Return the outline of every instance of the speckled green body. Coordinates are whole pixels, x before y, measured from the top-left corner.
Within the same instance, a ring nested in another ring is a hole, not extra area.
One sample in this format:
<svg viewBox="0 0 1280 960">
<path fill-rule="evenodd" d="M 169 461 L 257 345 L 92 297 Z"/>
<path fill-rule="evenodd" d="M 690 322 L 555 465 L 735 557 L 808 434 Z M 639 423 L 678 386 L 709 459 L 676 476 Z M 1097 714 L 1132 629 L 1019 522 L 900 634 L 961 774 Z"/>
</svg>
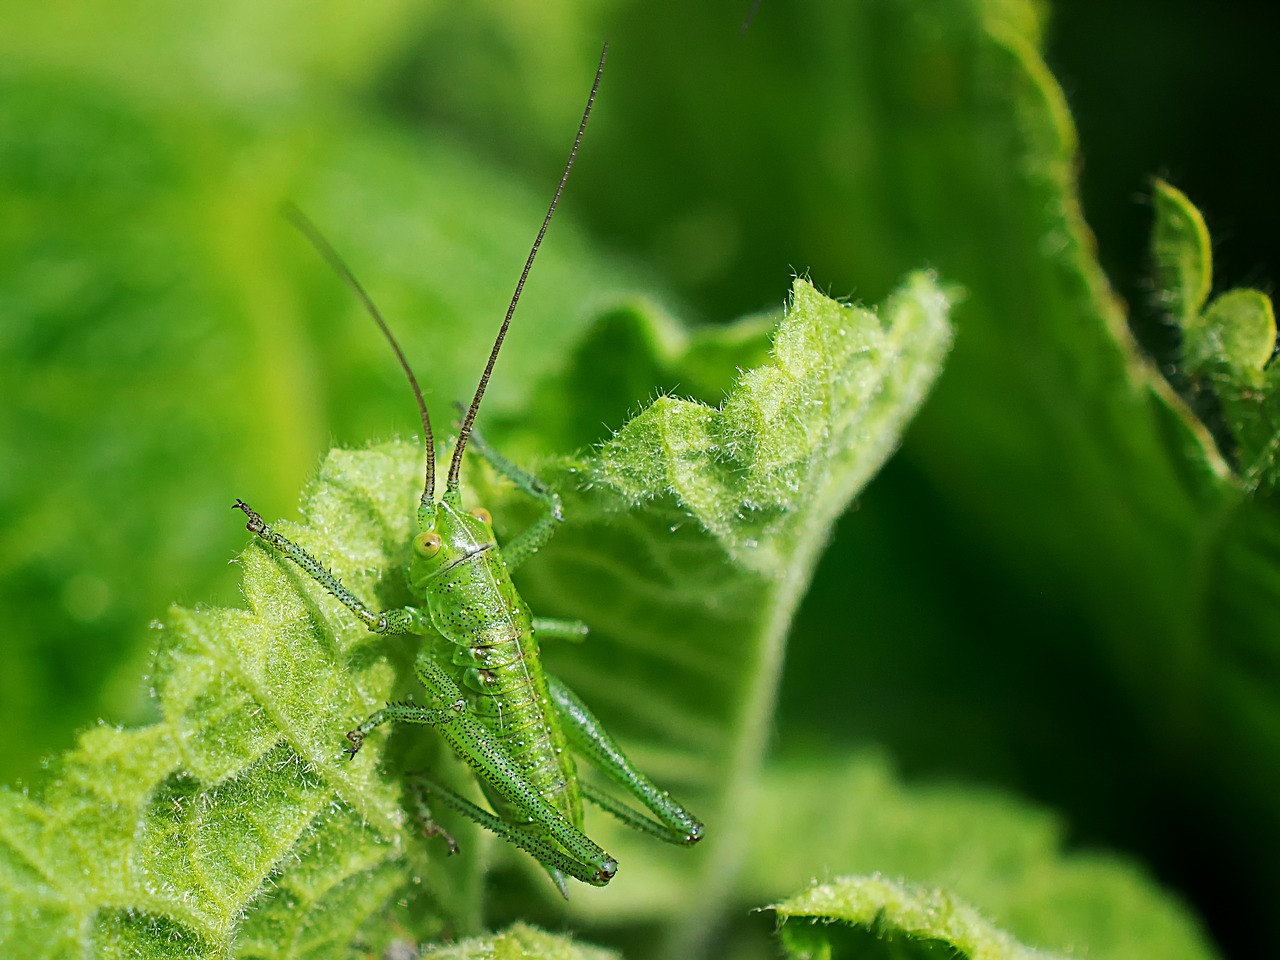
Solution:
<svg viewBox="0 0 1280 960">
<path fill-rule="evenodd" d="M 459 509 L 456 497 L 446 496 L 420 515 L 421 528 L 442 538 L 438 553 L 428 557 L 417 548 L 407 576 L 412 592 L 425 600 L 430 623 L 444 640 L 436 641 L 435 660 L 462 691 L 470 712 L 491 731 L 495 743 L 521 769 L 531 786 L 577 828 L 583 826 L 582 804 L 575 764 L 551 701 L 534 631 L 531 611 L 513 584 L 488 521 Z M 527 812 L 508 802 L 482 779 L 487 797 L 502 817 L 512 823 L 532 822 Z"/>
</svg>

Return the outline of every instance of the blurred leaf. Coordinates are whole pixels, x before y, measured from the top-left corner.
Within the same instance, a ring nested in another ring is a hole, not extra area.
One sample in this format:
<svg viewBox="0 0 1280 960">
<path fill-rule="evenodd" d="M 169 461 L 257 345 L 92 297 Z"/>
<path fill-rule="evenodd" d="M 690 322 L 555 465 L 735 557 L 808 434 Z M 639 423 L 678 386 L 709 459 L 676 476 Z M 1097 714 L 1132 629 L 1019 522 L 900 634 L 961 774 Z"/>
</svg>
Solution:
<svg viewBox="0 0 1280 960">
<path fill-rule="evenodd" d="M 997 943 L 1011 936 L 1028 945 L 1063 953 L 1132 960 L 1154 957 L 1204 960 L 1215 955 L 1188 911 L 1131 864 L 1109 854 L 1068 850 L 1062 825 L 1053 816 L 1006 795 L 965 786 L 904 784 L 881 757 L 863 755 L 826 757 L 794 757 L 769 765 L 762 785 L 747 875 L 738 894 L 741 904 L 767 903 L 818 878 L 864 873 L 854 893 L 865 908 L 861 920 L 878 938 L 900 930 L 914 937 L 936 936 L 947 927 L 939 917 L 931 933 L 896 909 L 892 903 L 969 903 L 1004 932 L 991 937 Z M 883 903 L 887 917 L 875 922 L 876 903 Z M 967 924 L 974 918 L 971 909 L 957 908 Z M 848 913 L 826 915 L 853 921 Z M 901 884 L 884 878 L 906 878 Z"/>
<path fill-rule="evenodd" d="M 1276 344 L 1276 322 L 1270 297 L 1260 291 L 1248 289 L 1235 289 L 1221 295 L 1210 304 L 1201 318 L 1205 329 L 1199 333 L 1203 338 L 1217 340 L 1217 359 L 1235 369 L 1240 388 L 1263 388 L 1266 383 L 1263 372 L 1274 356 Z M 1274 439 L 1268 445 L 1274 449 Z M 1260 469 L 1272 469 L 1269 464 Z"/>
<path fill-rule="evenodd" d="M 1179 190 L 1158 179 L 1154 184 L 1154 208 L 1156 217 L 1152 235 L 1152 255 L 1158 286 L 1157 300 L 1169 316 L 1185 326 L 1197 318 L 1209 296 L 1212 285 L 1212 257 L 1208 229 L 1201 214 Z"/>
<path fill-rule="evenodd" d="M 1221 294 L 1205 307 L 1211 285 L 1212 262 L 1208 231 L 1201 214 L 1179 190 L 1162 181 L 1156 181 L 1156 219 L 1152 244 L 1161 290 L 1156 297 L 1182 329 L 1183 367 L 1195 386 L 1212 394 L 1229 435 L 1225 452 L 1236 467 L 1242 486 L 1251 492 L 1261 484 L 1272 487 L 1280 477 L 1280 375 L 1272 361 L 1276 351 L 1276 323 L 1271 298 L 1257 290 L 1237 289 Z"/>
</svg>

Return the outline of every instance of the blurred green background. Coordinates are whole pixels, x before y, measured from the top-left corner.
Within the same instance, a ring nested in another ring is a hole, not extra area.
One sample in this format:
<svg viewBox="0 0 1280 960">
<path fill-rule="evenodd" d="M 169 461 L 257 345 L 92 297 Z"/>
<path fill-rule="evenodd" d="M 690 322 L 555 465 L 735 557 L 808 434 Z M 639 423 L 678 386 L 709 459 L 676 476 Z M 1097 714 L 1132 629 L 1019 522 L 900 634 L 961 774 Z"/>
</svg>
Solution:
<svg viewBox="0 0 1280 960">
<path fill-rule="evenodd" d="M 391 0 L 361 5 L 235 2 L 200 8 L 143 0 L 110 5 L 5 6 L 0 40 L 0 455 L 0 715 L 8 737 L 0 774 L 21 781 L 98 717 L 129 723 L 147 718 L 148 623 L 169 605 L 237 601 L 235 555 L 246 536 L 228 507 L 240 495 L 268 516 L 291 516 L 299 489 L 327 446 L 415 432 L 415 413 L 384 345 L 276 210 L 283 199 L 299 201 L 327 230 L 399 329 L 437 408 L 467 393 L 558 171 L 603 37 L 613 44 L 597 117 L 519 320 L 539 347 L 501 370 L 485 413 L 501 425 L 537 415 L 524 405 L 580 335 L 594 300 L 620 290 L 660 291 L 669 308 L 694 323 L 777 309 L 796 270 L 832 293 L 877 302 L 906 270 L 927 265 L 970 290 L 954 364 L 904 449 L 841 524 L 793 635 L 776 737 L 782 754 L 831 744 L 883 744 L 909 778 L 946 778 L 1007 788 L 1061 812 L 1075 841 L 1133 853 L 1193 902 L 1227 952 L 1242 956 L 1257 945 L 1279 887 L 1280 814 L 1274 801 L 1280 744 L 1280 634 L 1269 617 L 1231 619 L 1210 601 L 1193 633 L 1214 643 L 1165 657 L 1161 595 L 1182 589 L 1157 561 L 1144 571 L 1108 531 L 1109 516 L 1140 525 L 1122 504 L 1081 525 L 1080 505 L 1115 492 L 1105 479 L 1059 492 L 1061 434 L 1105 430 L 1072 398 L 1088 388 L 1030 353 L 1024 370 L 981 366 L 1003 317 L 1036 314 L 1007 276 L 1029 252 L 999 232 L 1007 120 L 958 95 L 983 55 L 979 16 L 1020 4 L 951 2 L 929 12 L 892 0 L 853 5 L 765 0 L 745 36 L 737 29 L 750 4 L 578 3 L 452 5 Z M 1280 95 L 1267 61 L 1280 14 L 1242 5 L 1075 2 L 1052 10 L 1043 47 L 1079 127 L 1082 201 L 1104 267 L 1143 345 L 1164 368 L 1176 363 L 1176 339 L 1149 305 L 1149 176 L 1164 174 L 1207 212 L 1223 282 L 1269 285 L 1277 258 L 1268 146 Z M 993 410 L 1043 388 L 1063 395 L 1039 429 L 980 432 Z M 1011 476 L 989 452 L 1007 442 L 1042 472 Z M 1265 495 L 1235 525 L 1271 529 L 1275 503 Z M 1184 511 L 1153 485 L 1152 513 Z M 1006 510 L 1005 490 L 1029 487 L 1026 504 Z M 1256 686 L 1235 696 L 1241 669 Z"/>
</svg>

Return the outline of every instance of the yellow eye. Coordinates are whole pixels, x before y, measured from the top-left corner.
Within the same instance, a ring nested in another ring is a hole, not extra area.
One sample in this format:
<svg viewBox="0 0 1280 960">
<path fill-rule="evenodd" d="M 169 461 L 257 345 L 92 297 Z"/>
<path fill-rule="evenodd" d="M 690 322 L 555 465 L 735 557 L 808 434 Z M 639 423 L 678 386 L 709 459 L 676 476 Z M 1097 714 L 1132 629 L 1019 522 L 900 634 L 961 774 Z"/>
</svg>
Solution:
<svg viewBox="0 0 1280 960">
<path fill-rule="evenodd" d="M 434 556 L 440 551 L 443 542 L 441 536 L 437 533 L 433 531 L 419 533 L 413 540 L 414 550 L 420 555 L 427 558 Z"/>
<path fill-rule="evenodd" d="M 479 519 L 487 525 L 492 526 L 492 517 L 489 511 L 481 507 L 472 511 L 472 515 Z"/>
</svg>

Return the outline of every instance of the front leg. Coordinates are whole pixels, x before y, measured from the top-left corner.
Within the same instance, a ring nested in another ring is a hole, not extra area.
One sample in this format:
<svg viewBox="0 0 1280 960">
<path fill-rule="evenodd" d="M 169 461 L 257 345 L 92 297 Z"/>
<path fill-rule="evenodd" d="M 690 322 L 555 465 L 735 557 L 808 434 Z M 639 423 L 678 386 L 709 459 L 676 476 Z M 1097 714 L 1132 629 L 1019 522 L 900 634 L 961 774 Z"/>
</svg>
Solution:
<svg viewBox="0 0 1280 960">
<path fill-rule="evenodd" d="M 471 448 L 484 459 L 500 474 L 513 482 L 518 489 L 544 504 L 545 512 L 534 524 L 513 538 L 503 546 L 503 559 L 509 569 L 514 569 L 535 553 L 550 540 L 563 518 L 561 498 L 554 490 L 537 477 L 524 470 L 490 447 L 480 434 L 473 429 L 470 435 Z"/>
<path fill-rule="evenodd" d="M 400 608 L 387 611 L 377 612 L 345 587 L 336 576 L 319 561 L 302 548 L 271 528 L 248 504 L 238 499 L 232 507 L 242 511 L 249 520 L 245 528 L 297 564 L 302 570 L 356 615 L 371 631 L 381 635 L 422 632 L 421 627 L 423 620 L 421 613 L 413 608 Z"/>
<path fill-rule="evenodd" d="M 465 702 L 460 701 L 456 704 L 443 708 L 428 708 L 405 701 L 388 703 L 385 707 L 377 711 L 345 735 L 351 745 L 343 749 L 349 759 L 354 757 L 361 748 L 365 740 L 373 730 L 387 722 L 403 722 L 438 727 L 450 722 L 458 710 L 465 709 Z"/>
</svg>

